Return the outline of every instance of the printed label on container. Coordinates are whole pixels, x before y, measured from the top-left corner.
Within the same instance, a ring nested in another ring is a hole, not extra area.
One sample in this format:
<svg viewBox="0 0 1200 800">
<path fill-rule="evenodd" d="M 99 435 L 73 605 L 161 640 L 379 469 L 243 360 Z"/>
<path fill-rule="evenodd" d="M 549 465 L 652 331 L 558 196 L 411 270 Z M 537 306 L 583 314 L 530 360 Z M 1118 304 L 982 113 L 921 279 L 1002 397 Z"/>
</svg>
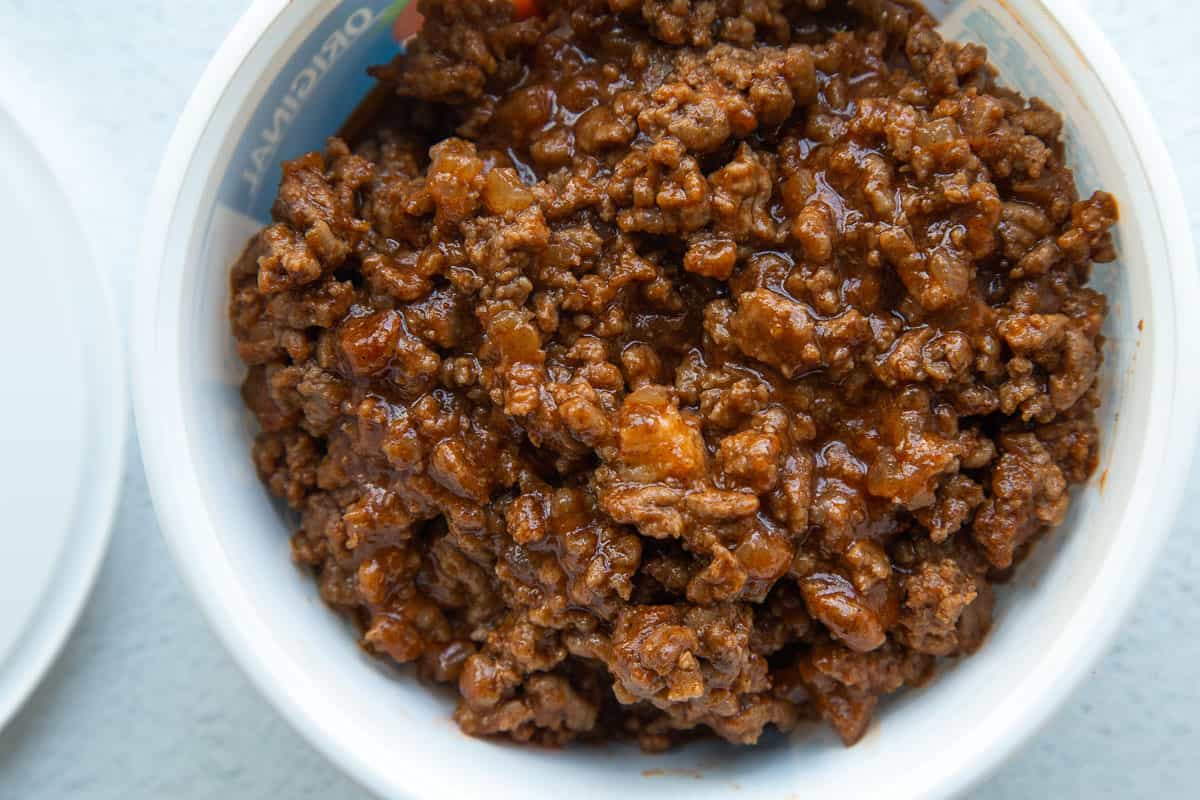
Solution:
<svg viewBox="0 0 1200 800">
<path fill-rule="evenodd" d="M 388 63 L 401 49 L 401 43 L 419 29 L 422 19 L 415 9 L 416 0 L 362 2 L 340 2 L 316 26 L 274 76 L 240 138 L 220 188 L 217 201 L 227 209 L 262 222 L 269 221 L 270 209 L 281 178 L 281 162 L 312 150 L 319 150 L 373 87 L 374 81 L 365 71 L 367 65 Z"/>
</svg>

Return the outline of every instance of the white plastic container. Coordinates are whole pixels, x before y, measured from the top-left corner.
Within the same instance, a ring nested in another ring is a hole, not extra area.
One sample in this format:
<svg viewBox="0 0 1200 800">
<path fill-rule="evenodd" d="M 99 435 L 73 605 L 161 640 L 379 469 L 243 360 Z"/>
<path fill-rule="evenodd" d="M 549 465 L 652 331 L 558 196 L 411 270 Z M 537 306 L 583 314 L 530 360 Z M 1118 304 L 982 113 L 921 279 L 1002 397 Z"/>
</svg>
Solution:
<svg viewBox="0 0 1200 800">
<path fill-rule="evenodd" d="M 248 453 L 253 427 L 237 393 L 242 372 L 226 321 L 227 267 L 265 216 L 279 177 L 278 161 L 321 146 L 371 85 L 363 70 L 395 53 L 386 0 L 256 1 L 214 58 L 185 110 L 162 166 L 145 227 L 133 326 L 136 408 L 143 455 L 161 524 L 181 569 L 225 643 L 264 693 L 320 749 L 363 784 L 388 797 L 617 798 L 628 800 L 684 790 L 693 798 L 725 796 L 735 786 L 745 800 L 840 796 L 904 798 L 942 796 L 962 789 L 996 765 L 1045 720 L 1084 675 L 1112 637 L 1172 523 L 1194 444 L 1199 386 L 1192 357 L 1200 331 L 1200 294 L 1183 202 L 1163 145 L 1128 76 L 1095 26 L 1072 0 L 945 0 L 928 3 L 950 37 L 985 42 L 1005 81 L 1065 112 L 1068 155 L 1084 193 L 1102 187 L 1119 197 L 1122 215 L 1116 234 L 1119 262 L 1097 268 L 1094 281 L 1111 299 L 1103 388 L 1101 464 L 1092 483 L 1077 493 L 1070 519 L 1019 572 L 1018 591 L 1002 592 L 996 627 L 980 653 L 946 671 L 927 689 L 903 694 L 883 707 L 877 723 L 858 746 L 847 750 L 815 726 L 753 749 L 701 743 L 664 756 L 647 756 L 626 745 L 553 752 L 467 738 L 451 722 L 452 700 L 362 654 L 343 621 L 320 604 L 313 582 L 287 559 L 288 527 L 256 479 Z"/>
</svg>

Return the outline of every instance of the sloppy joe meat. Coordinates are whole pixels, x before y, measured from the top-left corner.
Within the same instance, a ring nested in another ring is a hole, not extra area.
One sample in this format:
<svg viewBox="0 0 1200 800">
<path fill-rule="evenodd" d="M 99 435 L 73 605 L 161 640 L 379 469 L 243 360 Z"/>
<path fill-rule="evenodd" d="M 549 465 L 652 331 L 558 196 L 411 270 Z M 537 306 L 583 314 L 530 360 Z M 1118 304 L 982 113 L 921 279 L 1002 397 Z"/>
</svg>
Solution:
<svg viewBox="0 0 1200 800">
<path fill-rule="evenodd" d="M 943 41 L 919 6 L 897 0 L 539 0 L 539 15 L 517 14 L 508 0 L 421 0 L 426 26 L 403 55 L 373 71 L 390 97 L 367 130 L 286 163 L 271 223 L 255 237 L 232 271 L 231 325 L 248 371 L 242 395 L 261 426 L 252 454 L 264 483 L 300 515 L 291 553 L 315 575 L 323 598 L 361 625 L 363 647 L 458 689 L 457 723 L 467 732 L 545 743 L 630 737 L 654 751 L 703 734 L 751 745 L 768 729 L 822 718 L 849 744 L 861 737 L 881 696 L 926 681 L 940 659 L 973 653 L 990 628 L 993 588 L 1068 511 L 1071 486 L 1087 479 L 1095 464 L 1104 296 L 1086 285 L 1093 262 L 1111 261 L 1116 202 L 1105 192 L 1078 197 L 1054 109 L 1003 88 L 980 46 Z"/>
</svg>

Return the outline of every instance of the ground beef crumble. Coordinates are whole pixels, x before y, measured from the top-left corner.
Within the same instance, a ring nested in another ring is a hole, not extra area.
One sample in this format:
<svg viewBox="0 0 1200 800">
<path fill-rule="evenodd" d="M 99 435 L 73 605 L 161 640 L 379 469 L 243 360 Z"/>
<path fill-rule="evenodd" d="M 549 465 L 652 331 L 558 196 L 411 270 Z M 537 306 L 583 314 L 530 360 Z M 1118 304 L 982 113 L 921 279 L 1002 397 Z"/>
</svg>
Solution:
<svg viewBox="0 0 1200 800">
<path fill-rule="evenodd" d="M 938 659 L 973 653 L 991 625 L 992 589 L 1040 536 L 1064 520 L 1072 487 L 1093 471 L 1105 296 L 1086 286 L 1092 263 L 1112 260 L 1116 202 L 1102 191 L 1080 200 L 1064 158 L 1058 113 L 999 86 L 982 47 L 943 41 L 920 8 L 899 0 L 543 0 L 540 14 L 519 19 L 507 0 L 421 0 L 426 26 L 404 56 L 373 70 L 390 97 L 368 129 L 286 164 L 271 224 L 254 238 L 232 272 L 231 324 L 248 371 L 242 395 L 262 427 L 252 455 L 265 484 L 301 516 L 292 556 L 315 571 L 323 599 L 357 619 L 365 648 L 459 689 L 458 722 L 465 731 L 547 743 L 630 736 L 654 751 L 705 733 L 750 745 L 768 728 L 823 717 L 848 744 L 861 737 L 881 696 L 928 680 Z"/>
</svg>

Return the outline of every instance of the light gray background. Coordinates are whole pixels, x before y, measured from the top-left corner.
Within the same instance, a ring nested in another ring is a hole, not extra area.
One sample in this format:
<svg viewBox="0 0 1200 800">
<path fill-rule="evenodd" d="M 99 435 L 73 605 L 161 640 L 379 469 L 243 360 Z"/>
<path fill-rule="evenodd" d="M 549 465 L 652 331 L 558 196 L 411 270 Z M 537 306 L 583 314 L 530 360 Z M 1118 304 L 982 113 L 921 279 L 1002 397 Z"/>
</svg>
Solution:
<svg viewBox="0 0 1200 800">
<path fill-rule="evenodd" d="M 158 533 L 133 436 L 113 542 L 92 598 L 61 659 L 28 705 L 0 737 L 0 800 L 56 798 L 321 798 L 331 800 L 368 797 L 295 734 L 249 685 L 206 625 L 176 573 Z M 52 113 L 103 162 L 95 173 L 105 185 L 84 185 L 76 199 L 97 242 L 124 315 L 129 310 L 137 237 L 157 165 L 178 114 L 205 64 L 248 0 L 108 0 L 0 0 L 0 49 L 19 61 L 56 106 Z M 1177 528 L 1149 584 L 1111 651 L 1047 727 L 971 796 L 982 800 L 1055 798 L 1197 797 L 1200 768 L 1200 614 L 1197 542 L 1200 477 L 1196 472 Z M 1163 131 L 1188 195 L 1192 233 L 1200 232 L 1200 107 L 1194 89 L 1200 73 L 1200 4 L 1186 0 L 1090 0 L 1089 4 L 1138 81 Z"/>
</svg>

